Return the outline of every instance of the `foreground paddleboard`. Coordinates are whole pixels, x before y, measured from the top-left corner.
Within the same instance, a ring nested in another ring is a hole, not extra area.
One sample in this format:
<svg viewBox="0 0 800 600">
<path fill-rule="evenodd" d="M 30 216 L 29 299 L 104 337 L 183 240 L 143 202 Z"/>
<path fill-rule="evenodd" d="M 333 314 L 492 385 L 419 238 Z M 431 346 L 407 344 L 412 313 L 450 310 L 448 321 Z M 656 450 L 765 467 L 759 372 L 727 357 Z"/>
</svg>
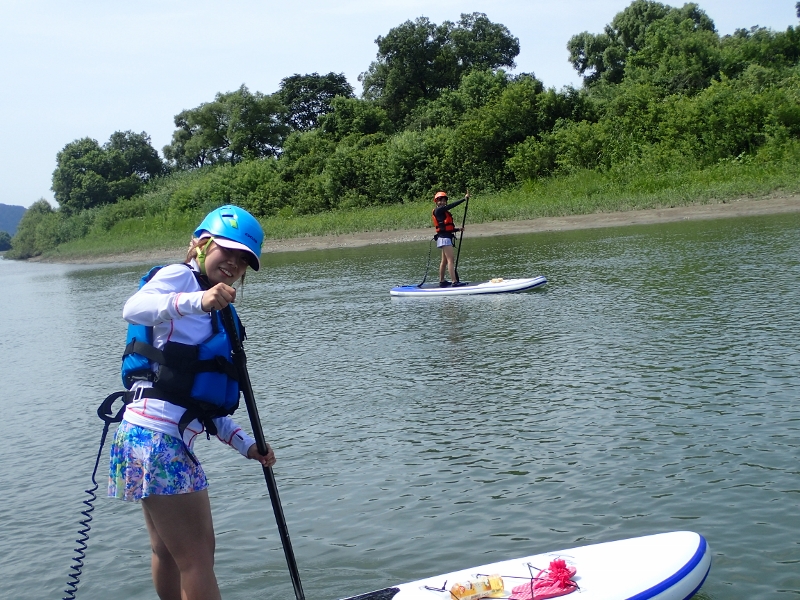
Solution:
<svg viewBox="0 0 800 600">
<path fill-rule="evenodd" d="M 482 282 L 471 282 L 461 286 L 439 287 L 439 283 L 425 284 L 421 286 L 414 285 L 393 287 L 390 291 L 391 296 L 443 296 L 489 294 L 517 292 L 533 289 L 545 285 L 548 281 L 543 275 L 534 278 L 514 279 L 508 279 L 498 278 Z"/>
<path fill-rule="evenodd" d="M 440 575 L 353 597 L 348 600 L 452 600 L 449 588 L 457 582 L 473 580 L 480 576 L 498 574 L 503 578 L 504 590 L 491 598 L 508 598 L 512 588 L 530 580 L 532 567 L 534 576 L 541 569 L 546 569 L 552 560 L 560 558 L 578 570 L 572 579 L 580 588 L 562 597 L 571 600 L 686 600 L 694 595 L 702 585 L 711 567 L 710 549 L 702 535 L 687 531 L 678 531 L 568 549 L 494 563 Z"/>
</svg>

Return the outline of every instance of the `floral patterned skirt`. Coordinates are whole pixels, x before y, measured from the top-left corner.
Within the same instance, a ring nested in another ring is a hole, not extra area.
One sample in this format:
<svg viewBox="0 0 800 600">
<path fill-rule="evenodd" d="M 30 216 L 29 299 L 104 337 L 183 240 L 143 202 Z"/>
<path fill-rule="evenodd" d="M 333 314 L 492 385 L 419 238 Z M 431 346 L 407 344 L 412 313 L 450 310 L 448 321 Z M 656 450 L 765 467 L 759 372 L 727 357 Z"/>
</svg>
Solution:
<svg viewBox="0 0 800 600">
<path fill-rule="evenodd" d="M 194 462 L 183 442 L 176 437 L 131 424 L 123 420 L 117 429 L 111 449 L 108 492 L 108 496 L 134 502 L 150 495 L 172 495 L 196 492 L 207 488 L 208 484 L 203 468 Z"/>
</svg>

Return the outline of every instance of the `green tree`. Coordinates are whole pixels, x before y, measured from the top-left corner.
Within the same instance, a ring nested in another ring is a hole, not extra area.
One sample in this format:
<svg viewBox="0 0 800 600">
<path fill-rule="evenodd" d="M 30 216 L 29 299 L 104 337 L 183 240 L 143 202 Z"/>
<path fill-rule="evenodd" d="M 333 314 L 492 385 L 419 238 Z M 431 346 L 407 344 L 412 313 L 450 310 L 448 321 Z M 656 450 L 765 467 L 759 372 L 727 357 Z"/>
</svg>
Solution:
<svg viewBox="0 0 800 600">
<path fill-rule="evenodd" d="M 284 122 L 285 107 L 277 96 L 251 92 L 243 84 L 237 91 L 225 93 L 218 93 L 212 102 L 204 103 L 193 109 L 187 109 L 175 116 L 174 121 L 177 128 L 173 134 L 172 143 L 163 148 L 164 157 L 178 168 L 186 169 L 224 162 L 234 164 L 244 159 L 273 156 L 278 154 L 288 129 Z"/>
<path fill-rule="evenodd" d="M 354 98 L 353 88 L 348 82 L 343 73 L 338 74 L 331 72 L 325 75 L 315 73 L 303 75 L 296 74 L 281 80 L 280 87 L 277 96 L 287 109 L 286 121 L 293 130 L 306 131 L 316 127 L 320 118 L 331 111 L 331 101 L 338 96 L 349 98 Z"/>
<path fill-rule="evenodd" d="M 693 93 L 706 88 L 719 73 L 721 64 L 720 40 L 716 32 L 699 26 L 693 18 L 684 18 L 674 13 L 650 25 L 646 33 L 644 46 L 636 52 L 630 54 L 624 76 L 639 81 L 650 81 L 666 93 Z"/>
<path fill-rule="evenodd" d="M 9 258 L 24 259 L 39 255 L 45 248 L 44 236 L 47 231 L 52 231 L 57 223 L 58 215 L 51 205 L 44 199 L 40 199 L 32 204 L 24 214 L 18 226 L 17 231 L 11 242 L 12 246 L 7 255 Z"/>
<path fill-rule="evenodd" d="M 417 106 L 407 119 L 408 124 L 407 129 L 418 130 L 433 127 L 452 127 L 456 125 L 471 111 L 479 108 L 496 99 L 502 92 L 512 79 L 501 69 L 496 71 L 476 69 L 464 76 L 456 90 L 445 90 L 437 99 Z"/>
<path fill-rule="evenodd" d="M 101 147 L 95 139 L 83 138 L 67 144 L 57 155 L 57 166 L 52 177 L 52 189 L 62 210 L 68 214 L 114 202 L 122 198 L 129 198 L 138 192 L 147 180 L 164 172 L 164 166 L 158 158 L 157 152 L 150 145 L 150 137 L 145 133 L 114 132 L 108 142 Z"/>
<path fill-rule="evenodd" d="M 83 209 L 111 202 L 112 198 L 108 183 L 112 169 L 106 154 L 96 140 L 89 138 L 82 138 L 66 145 L 57 155 L 57 166 L 52 177 L 52 188 L 56 200 L 65 212 L 77 212 Z"/>
<path fill-rule="evenodd" d="M 456 61 L 456 69 L 458 77 L 457 86 L 463 75 L 475 69 L 482 70 L 493 70 L 500 67 L 515 67 L 514 60 L 520 51 L 519 40 L 503 25 L 491 22 L 484 13 L 474 12 L 470 14 L 462 14 L 459 20 L 449 33 Z"/>
<path fill-rule="evenodd" d="M 603 34 L 583 32 L 572 37 L 567 45 L 572 65 L 584 78 L 585 83 L 590 84 L 600 81 L 618 83 L 622 81 L 629 56 L 638 52 L 644 48 L 648 30 L 653 24 L 669 17 L 674 21 L 681 22 L 687 19 L 692 21 L 695 29 L 714 32 L 714 22 L 694 3 L 685 4 L 682 8 L 675 8 L 650 0 L 635 0 L 629 6 L 615 16 L 611 23 L 605 26 Z"/>
<path fill-rule="evenodd" d="M 784 77 L 780 70 L 793 68 L 800 59 L 800 28 L 788 27 L 785 32 L 775 32 L 766 28 L 754 26 L 749 29 L 738 29 L 731 35 L 724 36 L 721 40 L 721 71 L 726 77 L 735 78 L 741 75 L 754 64 L 770 70 L 775 81 Z"/>
<path fill-rule="evenodd" d="M 320 121 L 320 129 L 327 136 L 337 141 L 354 134 L 358 136 L 369 135 L 379 133 L 390 134 L 394 129 L 385 110 L 372 101 L 353 98 L 336 97 L 331 102 L 332 111 L 322 117 Z"/>
<path fill-rule="evenodd" d="M 554 110 L 550 96 L 556 96 L 552 90 L 545 91 L 541 82 L 533 77 L 528 76 L 509 84 L 495 100 L 476 110 L 470 112 L 455 128 L 452 144 L 448 149 L 443 170 L 451 181 L 450 187 L 474 190 L 498 188 L 510 181 L 510 176 L 505 169 L 505 162 L 512 147 L 531 136 L 538 135 L 552 127 L 558 111 Z"/>
<path fill-rule="evenodd" d="M 456 89 L 464 75 L 474 69 L 494 69 L 504 66 L 513 68 L 515 58 L 519 53 L 519 42 L 504 25 L 493 23 L 482 13 L 463 14 L 457 24 L 447 21 L 438 26 L 422 16 L 390 30 L 388 34 L 377 38 L 378 51 L 377 58 L 359 78 L 363 85 L 365 98 L 378 101 L 394 122 L 398 123 L 420 103 L 437 98 L 443 91 Z"/>
<path fill-rule="evenodd" d="M 103 147 L 108 152 L 119 153 L 123 164 L 123 172 L 126 176 L 135 175 L 142 181 L 147 181 L 152 178 L 164 174 L 167 170 L 166 166 L 161 160 L 156 150 L 152 147 L 149 135 L 144 132 L 136 133 L 129 131 L 122 132 L 118 131 L 112 134 L 108 142 Z"/>
<path fill-rule="evenodd" d="M 265 95 L 259 92 L 252 94 L 243 85 L 239 90 L 224 95 L 220 98 L 227 109 L 227 137 L 229 141 L 226 154 L 228 162 L 235 163 L 243 159 L 248 159 L 277 156 L 288 131 L 283 118 L 284 108 L 279 98 L 273 95 Z"/>
<path fill-rule="evenodd" d="M 9 233 L 4 231 L 0 231 L 0 251 L 5 251 L 11 249 L 11 237 Z"/>
<path fill-rule="evenodd" d="M 163 147 L 162 151 L 165 158 L 178 168 L 184 169 L 201 167 L 217 162 L 218 156 L 227 145 L 224 109 L 221 102 L 215 101 L 208 103 L 204 103 L 194 109 L 188 109 L 181 112 L 174 117 L 174 123 L 177 128 L 173 133 L 171 144 Z"/>
</svg>

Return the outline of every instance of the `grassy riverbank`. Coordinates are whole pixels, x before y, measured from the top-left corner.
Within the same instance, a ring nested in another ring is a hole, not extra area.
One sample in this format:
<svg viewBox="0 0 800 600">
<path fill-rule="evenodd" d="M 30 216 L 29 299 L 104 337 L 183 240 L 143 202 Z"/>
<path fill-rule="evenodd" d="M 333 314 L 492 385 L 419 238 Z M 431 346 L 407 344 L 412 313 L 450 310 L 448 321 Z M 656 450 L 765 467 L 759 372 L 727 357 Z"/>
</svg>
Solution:
<svg viewBox="0 0 800 600">
<path fill-rule="evenodd" d="M 511 190 L 474 195 L 470 203 L 467 222 L 472 225 L 496 221 L 514 221 L 547 217 L 601 213 L 702 204 L 750 197 L 755 198 L 776 194 L 800 193 L 800 154 L 790 153 L 777 160 L 725 161 L 704 169 L 686 169 L 661 172 L 642 164 L 609 172 L 581 171 L 568 175 L 531 182 Z M 43 260 L 77 259 L 128 253 L 178 249 L 186 245 L 188 236 L 203 214 L 166 211 L 149 216 L 122 220 L 107 230 L 93 231 L 83 238 L 63 244 L 41 256 Z M 283 240 L 313 236 L 340 235 L 356 233 L 400 231 L 430 227 L 430 202 L 422 202 L 336 211 L 312 215 L 277 217 L 262 220 L 267 240 Z M 450 197 L 459 197 L 454 190 Z"/>
</svg>

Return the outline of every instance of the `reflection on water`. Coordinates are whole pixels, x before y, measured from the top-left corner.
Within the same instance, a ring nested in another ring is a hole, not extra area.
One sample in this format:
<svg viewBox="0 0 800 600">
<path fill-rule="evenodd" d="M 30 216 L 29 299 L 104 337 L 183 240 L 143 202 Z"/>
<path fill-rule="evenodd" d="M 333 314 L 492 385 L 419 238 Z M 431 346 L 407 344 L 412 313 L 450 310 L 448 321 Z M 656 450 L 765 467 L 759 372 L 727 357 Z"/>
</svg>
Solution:
<svg viewBox="0 0 800 600">
<path fill-rule="evenodd" d="M 711 598 L 746 598 L 800 591 L 797 537 L 798 485 L 798 303 L 800 216 L 775 217 L 465 240 L 459 270 L 469 279 L 547 275 L 549 286 L 526 294 L 428 299 L 389 298 L 390 286 L 422 280 L 428 246 L 415 244 L 267 256 L 263 271 L 249 279 L 239 308 L 247 326 L 249 367 L 265 430 L 280 459 L 275 474 L 307 597 L 332 599 L 463 567 L 548 550 L 677 529 L 694 529 L 709 538 L 715 561 L 702 593 Z M 102 428 L 93 411 L 103 395 L 119 387 L 117 367 L 125 326 L 118 314 L 146 266 L 104 268 L 0 263 L 0 278 L 17 308 L 2 315 L 2 402 L 9 432 L 0 443 L 4 566 L 12 597 L 43 597 L 60 593 L 66 579 L 82 499 Z M 293 594 L 260 472 L 220 444 L 208 442 L 197 448 L 209 475 L 218 541 L 218 575 L 226 598 Z M 111 585 L 119 597 L 152 598 L 146 535 L 138 508 L 101 498 L 96 513 L 80 598 L 105 598 Z"/>
</svg>

